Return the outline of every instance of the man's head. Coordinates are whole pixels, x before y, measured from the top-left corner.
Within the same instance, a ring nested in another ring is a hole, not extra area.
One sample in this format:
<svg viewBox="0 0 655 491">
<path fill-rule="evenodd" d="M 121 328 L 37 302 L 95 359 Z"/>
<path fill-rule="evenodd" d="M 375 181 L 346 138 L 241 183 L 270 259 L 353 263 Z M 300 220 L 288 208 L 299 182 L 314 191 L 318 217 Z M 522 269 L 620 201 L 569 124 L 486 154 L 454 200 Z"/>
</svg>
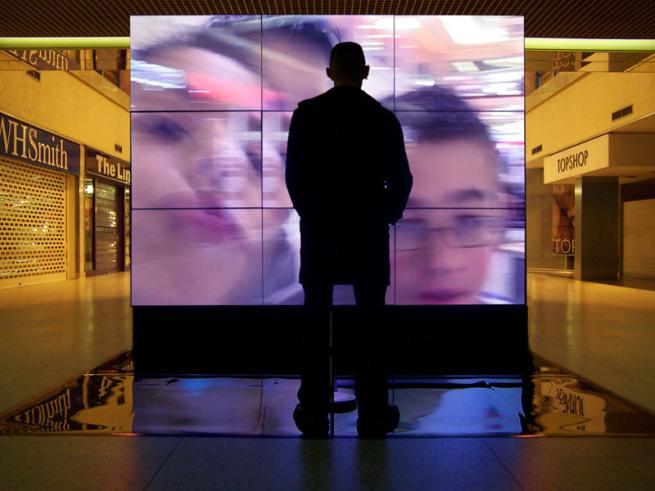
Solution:
<svg viewBox="0 0 655 491">
<path fill-rule="evenodd" d="M 327 76 L 334 81 L 335 86 L 346 85 L 361 87 L 362 80 L 368 78 L 370 66 L 366 65 L 365 58 L 362 48 L 359 44 L 352 42 L 343 42 L 333 46 L 330 57 L 330 66 L 326 68 Z"/>
</svg>

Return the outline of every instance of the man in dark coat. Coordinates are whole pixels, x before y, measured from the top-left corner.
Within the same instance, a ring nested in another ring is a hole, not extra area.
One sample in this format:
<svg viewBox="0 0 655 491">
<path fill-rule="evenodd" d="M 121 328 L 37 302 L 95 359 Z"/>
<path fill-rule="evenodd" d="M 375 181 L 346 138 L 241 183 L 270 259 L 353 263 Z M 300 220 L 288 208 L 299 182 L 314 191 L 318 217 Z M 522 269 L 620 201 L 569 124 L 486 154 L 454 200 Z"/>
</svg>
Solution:
<svg viewBox="0 0 655 491">
<path fill-rule="evenodd" d="M 402 130 L 396 117 L 361 89 L 362 81 L 369 73 L 361 46 L 345 41 L 332 49 L 327 75 L 334 81 L 334 88 L 316 97 L 300 102 L 292 117 L 289 133 L 286 166 L 286 182 L 293 205 L 300 216 L 301 248 L 300 281 L 304 288 L 307 319 L 301 389 L 298 394 L 300 402 L 294 413 L 295 422 L 304 434 L 318 436 L 327 434 L 328 425 L 327 414 L 330 396 L 328 352 L 329 336 L 329 312 L 332 302 L 333 284 L 352 284 L 360 316 L 356 332 L 359 363 L 356 375 L 356 392 L 359 410 L 358 431 L 360 435 L 381 436 L 393 430 L 398 422 L 398 408 L 388 404 L 387 391 L 388 377 L 384 354 L 384 332 L 382 318 L 386 289 L 390 282 L 389 243 L 389 226 L 401 218 L 412 186 L 412 179 L 405 151 Z"/>
</svg>

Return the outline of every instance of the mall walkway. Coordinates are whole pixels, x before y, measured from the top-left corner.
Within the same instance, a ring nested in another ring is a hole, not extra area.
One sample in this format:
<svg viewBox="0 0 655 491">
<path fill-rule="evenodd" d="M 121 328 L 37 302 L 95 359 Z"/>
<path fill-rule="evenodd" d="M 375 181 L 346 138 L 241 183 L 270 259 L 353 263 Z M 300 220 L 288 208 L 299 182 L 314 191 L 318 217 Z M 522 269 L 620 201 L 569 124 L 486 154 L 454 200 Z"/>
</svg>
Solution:
<svg viewBox="0 0 655 491">
<path fill-rule="evenodd" d="M 582 282 L 567 278 L 541 274 L 528 274 L 528 302 L 530 341 L 532 350 L 540 355 L 597 384 L 608 390 L 629 400 L 655 414 L 655 295 L 654 289 L 640 289 L 588 282 Z"/>
<path fill-rule="evenodd" d="M 64 281 L 0 290 L 0 412 L 27 399 L 32 398 L 40 392 L 97 366 L 107 359 L 131 348 L 131 311 L 129 295 L 130 281 L 129 273 L 118 273 L 77 280 Z"/>
<path fill-rule="evenodd" d="M 631 489 L 652 489 L 655 473 L 651 461 L 655 451 L 655 438 L 411 438 L 363 441 L 345 438 L 326 441 L 309 441 L 293 438 L 221 438 L 86 436 L 0 436 L 0 489 L 224 489 L 228 490 L 361 489 L 431 490 L 436 489 Z M 121 273 L 75 281 L 59 282 L 0 291 L 0 412 L 98 365 L 130 347 L 129 274 Z M 655 292 L 591 283 L 533 273 L 528 278 L 530 334 L 533 351 L 650 410 L 655 413 Z"/>
</svg>

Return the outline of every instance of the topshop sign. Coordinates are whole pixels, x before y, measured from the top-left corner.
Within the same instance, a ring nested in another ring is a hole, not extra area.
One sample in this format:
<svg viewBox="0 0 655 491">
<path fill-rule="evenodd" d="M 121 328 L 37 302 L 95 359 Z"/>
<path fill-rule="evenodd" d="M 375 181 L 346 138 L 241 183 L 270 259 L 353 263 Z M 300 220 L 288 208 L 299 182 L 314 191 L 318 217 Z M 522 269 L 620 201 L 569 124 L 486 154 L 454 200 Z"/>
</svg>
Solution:
<svg viewBox="0 0 655 491">
<path fill-rule="evenodd" d="M 561 158 L 557 160 L 557 173 L 565 173 L 566 171 L 580 167 L 584 167 L 587 161 L 589 155 L 589 151 L 585 149 L 580 151 Z"/>
<path fill-rule="evenodd" d="M 544 160 L 544 183 L 548 184 L 557 182 L 580 176 L 609 166 L 610 135 L 604 135 L 547 157 Z"/>
</svg>

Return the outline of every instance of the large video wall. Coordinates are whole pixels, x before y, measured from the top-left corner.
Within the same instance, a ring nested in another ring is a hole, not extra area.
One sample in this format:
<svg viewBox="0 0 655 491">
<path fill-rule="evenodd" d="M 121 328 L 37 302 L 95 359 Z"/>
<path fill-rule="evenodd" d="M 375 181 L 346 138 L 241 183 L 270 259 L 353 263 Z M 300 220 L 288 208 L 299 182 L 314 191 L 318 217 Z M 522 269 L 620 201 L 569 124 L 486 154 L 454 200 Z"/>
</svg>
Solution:
<svg viewBox="0 0 655 491">
<path fill-rule="evenodd" d="M 286 144 L 290 117 L 298 102 L 326 91 L 333 85 L 325 73 L 331 47 L 342 40 L 361 43 L 371 72 L 361 88 L 397 115 L 402 127 L 414 185 L 403 219 L 390 229 L 391 280 L 386 303 L 404 305 L 502 303 L 523 304 L 525 287 L 523 29 L 522 17 L 416 16 L 147 16 L 131 18 L 131 104 L 133 187 L 132 305 L 302 305 L 303 297 L 299 282 L 299 219 L 291 205 L 284 179 Z M 354 303 L 352 289 L 346 286 L 335 289 L 335 304 Z"/>
</svg>

